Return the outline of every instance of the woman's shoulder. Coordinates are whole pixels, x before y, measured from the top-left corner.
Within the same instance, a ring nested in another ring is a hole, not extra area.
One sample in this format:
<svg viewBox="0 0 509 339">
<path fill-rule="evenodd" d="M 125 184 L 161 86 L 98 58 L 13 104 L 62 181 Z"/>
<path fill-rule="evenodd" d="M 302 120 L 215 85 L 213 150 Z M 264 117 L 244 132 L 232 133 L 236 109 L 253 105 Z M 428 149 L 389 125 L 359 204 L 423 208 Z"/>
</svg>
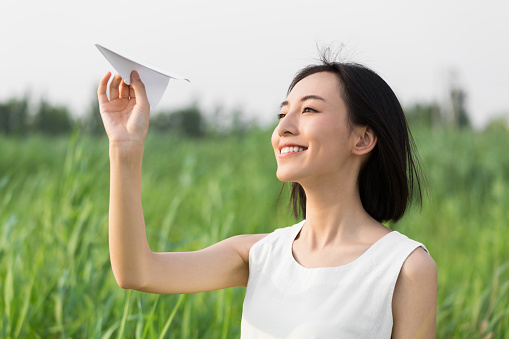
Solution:
<svg viewBox="0 0 509 339">
<path fill-rule="evenodd" d="M 420 246 L 419 246 L 408 256 L 403 265 L 401 269 L 400 278 L 414 280 L 419 279 L 417 280 L 427 279 L 434 276 L 436 280 L 437 270 L 436 264 L 426 249 Z"/>
<path fill-rule="evenodd" d="M 414 240 L 403 234 L 397 231 L 391 231 L 384 236 L 371 247 L 369 256 L 371 264 L 382 272 L 389 270 L 395 274 L 390 276 L 397 280 L 398 276 L 409 274 L 415 274 L 415 270 L 421 270 L 428 271 L 430 266 L 434 266 L 434 262 L 429 253 L 425 245 L 418 241 Z"/>
<path fill-rule="evenodd" d="M 392 231 L 387 234 L 387 238 L 390 238 L 390 241 L 387 242 L 393 247 L 404 247 L 412 251 L 408 254 L 410 255 L 415 249 L 419 248 L 426 253 L 429 257 L 429 252 L 425 245 L 422 243 L 409 237 L 408 236 L 397 231 Z"/>
<path fill-rule="evenodd" d="M 230 244 L 236 251 L 242 259 L 246 264 L 249 262 L 249 254 L 252 247 L 261 240 L 267 237 L 269 233 L 263 234 L 245 234 L 234 236 L 225 240 L 226 241 L 230 242 Z"/>
<path fill-rule="evenodd" d="M 234 236 L 228 239 L 235 242 L 246 245 L 251 246 L 260 241 L 264 238 L 264 241 L 272 241 L 280 237 L 284 236 L 297 230 L 298 227 L 299 231 L 303 222 L 298 222 L 300 223 L 294 225 L 280 228 L 278 228 L 269 233 L 249 234 L 243 234 Z"/>
<path fill-rule="evenodd" d="M 261 244 L 259 245 L 268 244 L 273 244 L 283 242 L 287 240 L 292 239 L 297 235 L 305 221 L 304 220 L 291 226 L 284 227 L 275 229 L 273 232 L 266 234 L 266 237 L 263 238 L 263 241 L 259 241 L 256 245 Z"/>
<path fill-rule="evenodd" d="M 298 230 L 297 229 L 303 222 L 291 226 L 275 229 L 272 233 L 249 234 L 245 234 L 234 236 L 226 240 L 235 249 L 246 263 L 249 262 L 249 255 L 252 249 L 255 245 L 260 246 L 264 244 L 272 244 L 276 242 L 283 237 Z"/>
<path fill-rule="evenodd" d="M 250 257 L 255 251 L 257 256 L 261 256 L 261 252 L 272 252 L 280 247 L 284 247 L 288 240 L 297 235 L 304 222 L 304 220 L 294 225 L 276 229 L 270 233 L 260 234 L 249 234 L 237 236 L 241 245 L 242 258 L 247 262 Z"/>
</svg>

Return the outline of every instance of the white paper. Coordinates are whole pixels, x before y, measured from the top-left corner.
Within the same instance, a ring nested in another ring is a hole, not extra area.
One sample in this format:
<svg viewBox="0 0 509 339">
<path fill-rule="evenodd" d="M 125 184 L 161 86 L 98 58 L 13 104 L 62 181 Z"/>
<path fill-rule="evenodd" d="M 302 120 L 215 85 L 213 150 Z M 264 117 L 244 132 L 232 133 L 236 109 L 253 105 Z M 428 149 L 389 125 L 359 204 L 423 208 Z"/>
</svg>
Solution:
<svg viewBox="0 0 509 339">
<path fill-rule="evenodd" d="M 95 45 L 115 69 L 121 76 L 127 84 L 130 84 L 130 76 L 132 71 L 136 70 L 145 86 L 148 100 L 151 107 L 156 107 L 160 101 L 168 85 L 170 79 L 181 79 L 189 81 L 188 79 L 176 74 L 134 59 L 129 57 L 123 56 L 98 44 Z"/>
</svg>

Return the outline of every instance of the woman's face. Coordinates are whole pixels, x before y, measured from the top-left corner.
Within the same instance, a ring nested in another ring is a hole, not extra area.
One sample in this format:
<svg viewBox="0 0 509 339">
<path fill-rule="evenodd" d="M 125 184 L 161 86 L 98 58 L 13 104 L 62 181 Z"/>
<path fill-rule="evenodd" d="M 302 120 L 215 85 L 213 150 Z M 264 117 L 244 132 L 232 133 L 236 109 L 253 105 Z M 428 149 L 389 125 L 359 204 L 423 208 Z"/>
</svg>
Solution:
<svg viewBox="0 0 509 339">
<path fill-rule="evenodd" d="M 319 72 L 306 77 L 297 83 L 282 104 L 279 124 L 275 129 L 272 136 L 272 142 L 278 166 L 277 177 L 283 182 L 297 182 L 304 186 L 315 183 L 335 181 L 351 174 L 357 175 L 358 167 L 353 166 L 351 159 L 353 155 L 351 151 L 356 142 L 355 134 L 351 129 L 349 124 L 346 105 L 340 95 L 338 78 L 335 74 L 327 72 Z"/>
</svg>

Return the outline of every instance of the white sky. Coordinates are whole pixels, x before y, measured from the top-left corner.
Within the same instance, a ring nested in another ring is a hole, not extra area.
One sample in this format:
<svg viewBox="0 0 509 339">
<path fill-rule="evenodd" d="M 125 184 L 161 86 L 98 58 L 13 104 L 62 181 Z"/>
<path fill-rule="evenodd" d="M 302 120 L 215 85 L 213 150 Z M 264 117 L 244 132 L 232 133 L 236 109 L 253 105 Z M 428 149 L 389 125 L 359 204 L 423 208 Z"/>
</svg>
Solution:
<svg viewBox="0 0 509 339">
<path fill-rule="evenodd" d="M 29 92 L 35 98 L 44 96 L 54 103 L 67 105 L 77 114 L 83 114 L 94 96 L 98 81 L 111 67 L 95 47 L 97 43 L 190 78 L 192 83 L 172 80 L 157 110 L 183 106 L 197 98 L 205 110 L 211 111 L 220 103 L 227 109 L 238 108 L 253 118 L 269 122 L 278 113 L 279 103 L 284 100 L 288 84 L 297 70 L 314 61 L 317 56 L 316 44 L 327 44 L 333 41 L 346 44 L 343 55 L 350 60 L 362 63 L 374 69 L 389 83 L 405 106 L 417 101 L 444 100 L 452 71 L 456 72 L 458 83 L 467 91 L 469 112 L 475 125 L 480 126 L 496 115 L 509 114 L 509 2 L 500 0 L 470 1 L 429 0 L 425 1 L 374 0 L 340 1 L 225 1 L 142 1 L 124 0 L 120 1 L 90 0 L 77 2 L 60 0 L 36 1 L 1 1 L 0 6 L 0 101 Z"/>
</svg>

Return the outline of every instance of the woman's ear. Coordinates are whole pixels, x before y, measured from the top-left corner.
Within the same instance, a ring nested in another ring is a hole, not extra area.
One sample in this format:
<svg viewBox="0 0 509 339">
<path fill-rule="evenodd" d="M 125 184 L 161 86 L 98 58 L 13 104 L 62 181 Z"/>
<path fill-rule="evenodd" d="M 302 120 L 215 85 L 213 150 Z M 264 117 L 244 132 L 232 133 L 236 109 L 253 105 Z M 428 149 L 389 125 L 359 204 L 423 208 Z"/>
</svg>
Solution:
<svg viewBox="0 0 509 339">
<path fill-rule="evenodd" d="M 357 142 L 353 148 L 352 153 L 358 155 L 363 155 L 368 153 L 376 146 L 377 140 L 376 134 L 374 132 L 371 127 L 361 127 L 356 131 L 357 137 Z"/>
</svg>

